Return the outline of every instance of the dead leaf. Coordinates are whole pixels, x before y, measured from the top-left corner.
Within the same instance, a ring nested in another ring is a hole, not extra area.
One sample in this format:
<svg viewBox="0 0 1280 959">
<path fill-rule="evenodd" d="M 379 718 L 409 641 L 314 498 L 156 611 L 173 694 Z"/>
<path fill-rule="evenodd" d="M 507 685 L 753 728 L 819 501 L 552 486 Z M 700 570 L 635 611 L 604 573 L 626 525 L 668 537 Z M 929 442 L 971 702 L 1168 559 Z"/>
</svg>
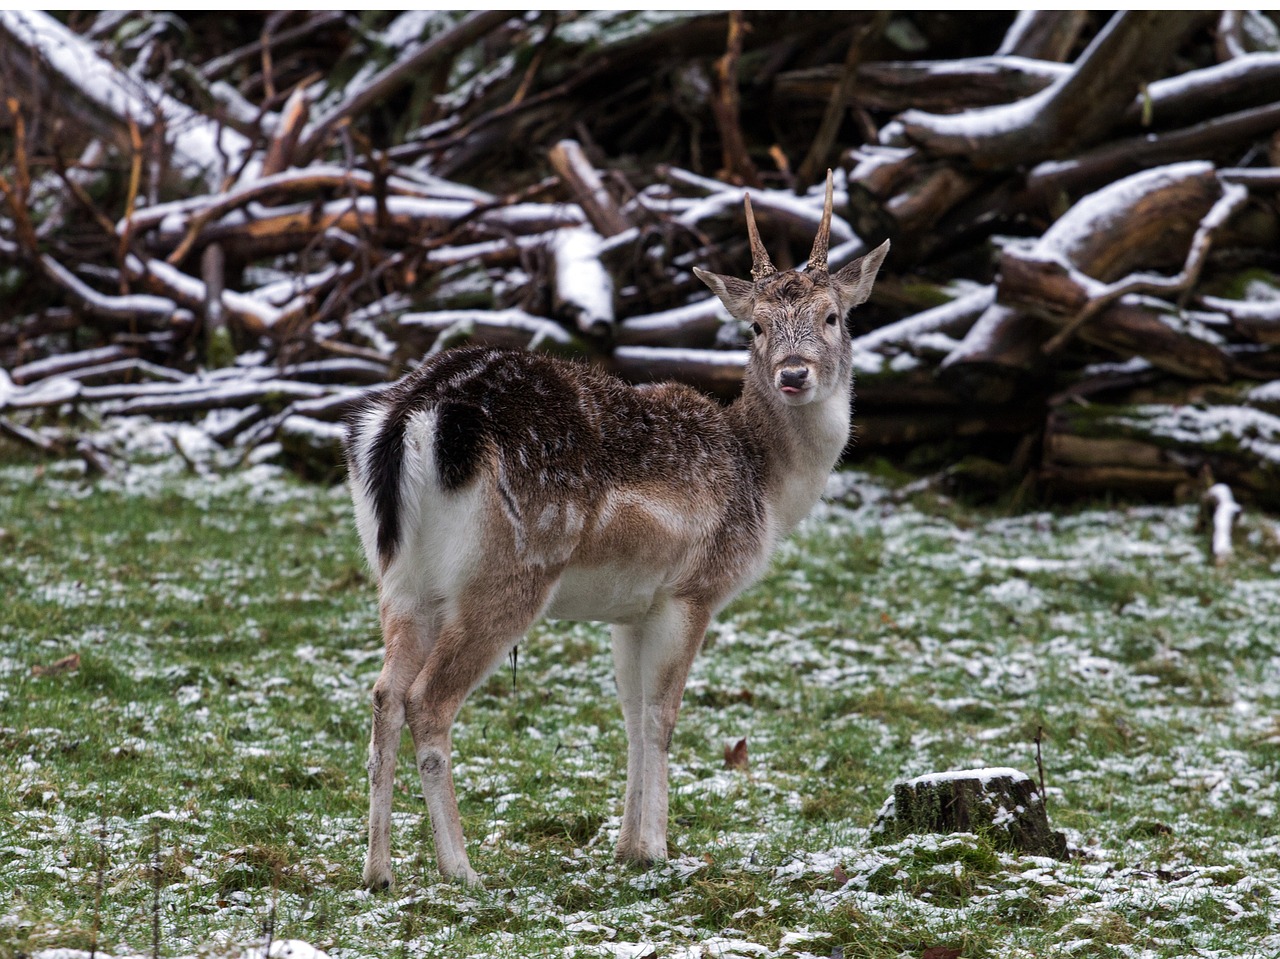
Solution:
<svg viewBox="0 0 1280 959">
<path fill-rule="evenodd" d="M 38 677 L 50 676 L 77 670 L 80 665 L 80 657 L 79 653 L 73 653 L 49 665 L 34 664 L 31 669 L 32 675 Z"/>
<path fill-rule="evenodd" d="M 920 959 L 959 959 L 963 951 L 961 948 L 957 948 L 940 946 L 932 946 L 924 950 Z"/>
<path fill-rule="evenodd" d="M 749 767 L 747 748 L 747 741 L 745 737 L 732 744 L 726 743 L 724 750 L 724 760 L 725 768 L 745 770 Z"/>
</svg>

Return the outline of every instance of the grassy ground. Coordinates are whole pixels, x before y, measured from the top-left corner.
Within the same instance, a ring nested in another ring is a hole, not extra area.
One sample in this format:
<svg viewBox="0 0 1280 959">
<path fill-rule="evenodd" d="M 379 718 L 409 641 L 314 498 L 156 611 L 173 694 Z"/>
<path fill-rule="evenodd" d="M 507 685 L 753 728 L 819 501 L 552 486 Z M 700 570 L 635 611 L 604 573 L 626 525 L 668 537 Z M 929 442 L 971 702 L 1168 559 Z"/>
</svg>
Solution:
<svg viewBox="0 0 1280 959">
<path fill-rule="evenodd" d="M 361 891 L 368 694 L 381 662 L 373 591 L 361 564 L 344 491 L 297 484 L 261 467 L 213 480 L 151 471 L 96 484 L 60 469 L 13 464 L 0 472 L 0 959 L 56 945 L 137 953 L 173 956 L 285 937 L 304 939 L 336 956 L 922 956 L 1274 956 L 1280 953 L 1280 844 L 1275 832 L 1280 750 L 1280 556 L 1269 520 L 1249 518 L 1230 569 L 1209 567 L 1191 508 L 1115 508 L 1013 516 L 956 510 L 927 496 L 902 501 L 866 475 L 845 477 L 842 497 L 806 523 L 762 584 L 726 611 L 695 668 L 672 751 L 672 861 L 647 872 L 613 864 L 625 750 L 604 629 L 592 625 L 541 624 L 520 650 L 516 679 L 504 668 L 471 697 L 456 732 L 457 775 L 472 860 L 489 888 L 477 893 L 438 881 L 407 742 L 395 798 L 396 892 L 376 897 Z M 1035 736 L 1042 727 L 1050 816 L 1079 853 L 1068 863 L 998 854 L 979 836 L 925 837 L 877 847 L 867 830 L 895 780 L 943 769 L 1009 764 L 1035 775 Z M 723 745 L 746 737 L 749 769 L 725 769 Z M 79 667 L 36 671 L 74 654 Z"/>
</svg>

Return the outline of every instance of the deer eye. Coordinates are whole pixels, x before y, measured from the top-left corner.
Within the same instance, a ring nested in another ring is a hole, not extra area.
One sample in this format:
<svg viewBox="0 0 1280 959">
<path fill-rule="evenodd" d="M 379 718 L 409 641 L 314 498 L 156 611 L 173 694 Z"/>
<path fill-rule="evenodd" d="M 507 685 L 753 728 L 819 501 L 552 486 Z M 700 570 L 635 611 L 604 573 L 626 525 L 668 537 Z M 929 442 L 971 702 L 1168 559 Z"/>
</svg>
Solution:
<svg viewBox="0 0 1280 959">
<path fill-rule="evenodd" d="M 759 323 L 752 323 L 751 328 L 754 335 L 759 336 L 763 334 L 763 330 Z"/>
<path fill-rule="evenodd" d="M 828 314 L 825 320 L 826 324 L 832 326 L 836 325 L 837 321 L 837 315 L 833 312 Z"/>
</svg>

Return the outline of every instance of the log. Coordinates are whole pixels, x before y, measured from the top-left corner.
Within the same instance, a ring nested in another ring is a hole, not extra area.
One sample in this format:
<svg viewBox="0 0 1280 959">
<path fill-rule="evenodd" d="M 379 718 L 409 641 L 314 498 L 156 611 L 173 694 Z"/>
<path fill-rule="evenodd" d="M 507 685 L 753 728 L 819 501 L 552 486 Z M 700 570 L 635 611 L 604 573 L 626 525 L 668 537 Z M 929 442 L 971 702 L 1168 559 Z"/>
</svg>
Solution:
<svg viewBox="0 0 1280 959">
<path fill-rule="evenodd" d="M 720 330 L 730 318 L 717 298 L 713 297 L 660 312 L 621 319 L 616 329 L 615 342 L 619 345 L 664 345 L 674 347 L 695 347 L 708 348 L 713 345 Z"/>
<path fill-rule="evenodd" d="M 554 305 L 557 312 L 571 319 L 581 332 L 590 336 L 601 337 L 611 335 L 614 325 L 613 280 L 601 261 L 603 243 L 601 235 L 588 226 L 556 231 L 550 247 L 554 264 Z"/>
<path fill-rule="evenodd" d="M 1011 202 L 1011 206 L 1023 209 L 1049 206 L 1065 193 L 1073 194 L 1109 183 L 1129 174 L 1160 165 L 1204 157 L 1234 156 L 1254 139 L 1280 128 L 1280 105 L 1274 103 L 1214 117 L 1185 128 L 1157 134 L 1145 134 L 1113 141 L 1067 159 L 1037 164 L 1027 177 L 1025 187 Z"/>
<path fill-rule="evenodd" d="M 1208 296 L 1200 297 L 1200 304 L 1208 309 L 1218 311 L 1228 317 L 1233 329 L 1249 340 L 1260 343 L 1280 345 L 1280 300 L 1247 301 Z"/>
<path fill-rule="evenodd" d="M 73 128 L 112 142 L 119 151 L 128 155 L 134 151 L 134 131 L 142 130 L 145 139 L 159 136 L 182 176 L 199 180 L 214 190 L 232 172 L 239 169 L 250 149 L 250 142 L 235 130 L 203 116 L 154 85 L 128 75 L 100 56 L 90 44 L 42 11 L 0 11 L 0 58 L 6 63 L 7 79 L 16 80 L 9 89 L 33 116 L 50 107 Z"/>
<path fill-rule="evenodd" d="M 610 195 L 598 173 L 587 158 L 580 145 L 575 140 L 562 140 L 549 152 L 548 157 L 554 169 L 568 187 L 572 196 L 581 207 L 589 222 L 601 236 L 608 237 L 624 232 L 633 225 Z"/>
<path fill-rule="evenodd" d="M 1024 11 L 1018 13 L 996 52 L 996 56 L 1018 56 L 1047 61 L 1065 61 L 1072 50 L 1089 19 L 1089 13 L 1082 11 L 1061 11 L 1057 10 L 1035 11 Z"/>
<path fill-rule="evenodd" d="M 1117 13 L 1086 49 L 1071 72 L 1040 92 L 1018 102 L 954 115 L 934 115 L 912 109 L 898 117 L 907 140 L 938 156 L 963 156 L 977 168 L 1005 170 L 1065 153 L 1101 139 L 1118 123 L 1143 84 L 1159 78 L 1167 62 L 1187 37 L 1205 22 L 1207 14 L 1190 12 L 1129 11 Z"/>
<path fill-rule="evenodd" d="M 1055 408 L 1048 419 L 1040 475 L 1047 483 L 1085 493 L 1106 489 L 1167 495 L 1202 489 L 1199 478 L 1205 470 L 1252 500 L 1274 508 L 1280 501 L 1280 416 L 1250 406 L 1195 404 L 1169 405 L 1161 403 L 1081 405 L 1064 404 Z"/>
<path fill-rule="evenodd" d="M 932 61 L 877 61 L 858 64 L 852 99 L 865 108 L 896 113 L 912 108 L 932 113 L 945 114 L 1014 101 L 1038 92 L 1071 71 L 1069 67 L 1020 56 L 998 55 L 954 60 Z M 775 84 L 775 95 L 783 102 L 829 101 L 841 79 L 842 69 L 834 65 L 790 71 L 779 75 Z"/>
<path fill-rule="evenodd" d="M 14 367 L 9 373 L 12 383 L 19 386 L 24 386 L 48 377 L 67 374 L 74 371 L 128 358 L 136 357 L 137 351 L 119 344 L 51 356 L 40 360 Z"/>
<path fill-rule="evenodd" d="M 930 774 L 894 784 L 892 797 L 886 801 L 871 828 L 872 835 L 880 843 L 897 841 L 908 835 L 968 832 L 988 839 L 995 848 L 1024 855 L 1068 859 L 1066 836 L 1050 828 L 1042 795 L 1030 777 L 1015 769 L 995 767 Z"/>
<path fill-rule="evenodd" d="M 1232 365 L 1212 336 L 1204 335 L 1195 327 L 1165 321 L 1162 309 L 1135 298 L 1134 294 L 1151 292 L 1183 294 L 1197 281 L 1213 236 L 1248 195 L 1242 186 L 1221 183 L 1212 164 L 1195 162 L 1161 168 L 1124 179 L 1079 202 L 1030 247 L 1007 247 L 1001 258 L 997 300 L 1000 307 L 1045 319 L 1059 328 L 1044 348 L 1053 354 L 1074 334 L 1127 356 L 1136 351 L 1156 365 L 1184 375 L 1226 381 Z M 1181 261 L 1182 270 L 1172 277 L 1137 271 Z M 1016 325 L 1020 322 L 1010 314 L 1006 322 Z"/>
<path fill-rule="evenodd" d="M 686 383 L 721 398 L 732 398 L 740 392 L 747 355 L 746 351 L 728 350 L 667 349 L 640 346 L 616 348 L 611 355 L 602 361 L 605 367 L 628 381 L 641 383 L 668 380 Z"/>
</svg>

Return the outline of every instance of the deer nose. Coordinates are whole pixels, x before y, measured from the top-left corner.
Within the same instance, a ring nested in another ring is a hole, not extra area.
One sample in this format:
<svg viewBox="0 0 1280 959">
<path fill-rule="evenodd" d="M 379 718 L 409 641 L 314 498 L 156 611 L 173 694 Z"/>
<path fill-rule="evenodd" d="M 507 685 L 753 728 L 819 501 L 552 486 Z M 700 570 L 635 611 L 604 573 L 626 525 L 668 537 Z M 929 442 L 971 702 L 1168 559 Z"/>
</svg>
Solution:
<svg viewBox="0 0 1280 959">
<path fill-rule="evenodd" d="M 782 389 L 802 389 L 806 386 L 810 372 L 806 366 L 789 366 L 782 369 L 779 374 L 779 384 Z"/>
</svg>

